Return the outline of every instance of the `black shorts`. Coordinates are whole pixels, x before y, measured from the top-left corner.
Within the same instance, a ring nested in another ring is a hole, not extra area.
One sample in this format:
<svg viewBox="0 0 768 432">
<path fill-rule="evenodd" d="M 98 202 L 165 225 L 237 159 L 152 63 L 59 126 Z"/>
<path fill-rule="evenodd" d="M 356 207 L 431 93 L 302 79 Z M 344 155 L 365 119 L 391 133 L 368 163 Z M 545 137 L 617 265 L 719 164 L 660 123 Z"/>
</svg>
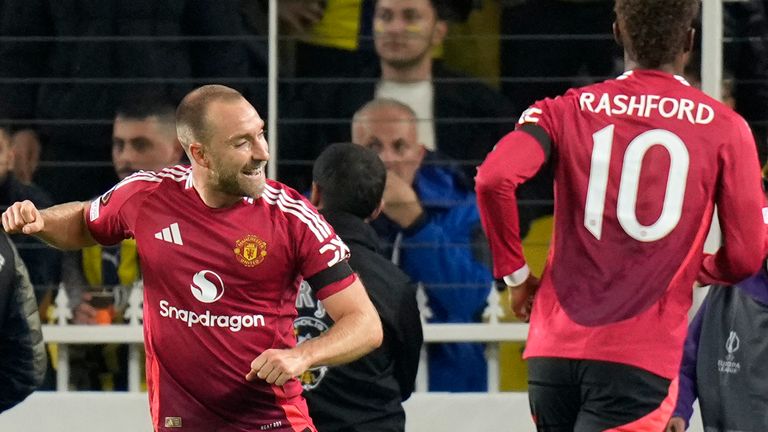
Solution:
<svg viewBox="0 0 768 432">
<path fill-rule="evenodd" d="M 543 432 L 663 431 L 672 413 L 677 397 L 677 379 L 671 381 L 642 369 L 623 364 L 602 361 L 540 357 L 528 359 L 529 377 L 529 399 L 532 416 L 538 431 Z"/>
</svg>

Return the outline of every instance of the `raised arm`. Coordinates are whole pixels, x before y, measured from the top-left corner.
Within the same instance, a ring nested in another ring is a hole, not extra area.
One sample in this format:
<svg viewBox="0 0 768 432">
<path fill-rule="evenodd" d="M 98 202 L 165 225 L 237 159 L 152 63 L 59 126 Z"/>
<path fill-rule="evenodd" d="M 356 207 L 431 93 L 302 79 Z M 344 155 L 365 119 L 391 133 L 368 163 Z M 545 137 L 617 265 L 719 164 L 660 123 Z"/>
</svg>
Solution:
<svg viewBox="0 0 768 432">
<path fill-rule="evenodd" d="M 382 343 L 383 333 L 380 319 L 363 286 L 358 278 L 350 286 L 324 299 L 322 304 L 335 323 L 329 330 L 319 337 L 308 340 L 291 349 L 272 349 L 262 352 L 251 364 L 251 371 L 245 376 L 249 382 L 259 377 L 271 384 L 281 385 L 313 366 L 320 365 L 333 365 L 351 362 L 376 348 Z"/>
<path fill-rule="evenodd" d="M 57 205 L 41 211 L 29 200 L 13 203 L 2 215 L 2 222 L 4 230 L 10 234 L 22 233 L 32 235 L 57 248 L 67 250 L 73 250 L 96 244 L 86 225 L 86 213 L 89 207 L 89 202 L 73 202 Z"/>
</svg>

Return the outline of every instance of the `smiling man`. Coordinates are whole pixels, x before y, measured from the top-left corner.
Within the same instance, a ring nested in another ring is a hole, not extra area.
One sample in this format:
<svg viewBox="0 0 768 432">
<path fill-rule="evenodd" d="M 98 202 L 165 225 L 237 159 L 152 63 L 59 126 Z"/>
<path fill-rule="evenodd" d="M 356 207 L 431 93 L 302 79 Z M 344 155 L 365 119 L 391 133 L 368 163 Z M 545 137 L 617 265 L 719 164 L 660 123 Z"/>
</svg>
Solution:
<svg viewBox="0 0 768 432">
<path fill-rule="evenodd" d="M 144 280 L 144 316 L 150 410 L 155 430 L 225 431 L 315 432 L 296 376 L 313 366 L 350 362 L 380 345 L 382 338 L 381 322 L 361 283 L 346 262 L 350 251 L 310 203 L 294 190 L 265 177 L 264 168 L 269 156 L 263 121 L 255 109 L 238 91 L 219 85 L 207 85 L 192 91 L 183 99 L 176 111 L 177 134 L 192 166 L 177 166 L 157 172 L 139 172 L 124 179 L 98 200 L 65 204 L 40 212 L 29 202 L 14 203 L 2 216 L 5 231 L 32 234 L 59 248 L 78 248 L 96 243 L 113 244 L 126 238 L 136 238 Z M 295 300 L 302 278 L 312 286 L 336 325 L 322 336 L 297 346 L 292 323 L 296 315 Z"/>
</svg>

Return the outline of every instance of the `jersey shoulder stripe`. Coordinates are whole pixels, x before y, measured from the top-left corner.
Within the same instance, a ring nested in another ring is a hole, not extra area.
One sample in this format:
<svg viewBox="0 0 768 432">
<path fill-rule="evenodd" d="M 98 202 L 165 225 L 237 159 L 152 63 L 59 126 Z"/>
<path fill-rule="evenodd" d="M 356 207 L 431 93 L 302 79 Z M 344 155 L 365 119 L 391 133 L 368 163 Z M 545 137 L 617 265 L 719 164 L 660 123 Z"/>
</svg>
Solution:
<svg viewBox="0 0 768 432">
<path fill-rule="evenodd" d="M 297 218 L 307 226 L 315 236 L 320 243 L 326 240 L 331 236 L 332 231 L 328 225 L 321 217 L 302 200 L 290 197 L 285 189 L 275 187 L 267 184 L 262 197 L 268 204 L 277 206 L 283 212 L 291 215 Z"/>
<path fill-rule="evenodd" d="M 289 195 L 285 189 L 278 189 L 269 185 L 266 185 L 265 192 L 277 197 L 289 207 L 301 211 L 306 216 L 316 223 L 317 228 L 326 236 L 330 236 L 331 230 L 314 209 L 309 208 L 303 200 L 294 198 Z"/>
</svg>

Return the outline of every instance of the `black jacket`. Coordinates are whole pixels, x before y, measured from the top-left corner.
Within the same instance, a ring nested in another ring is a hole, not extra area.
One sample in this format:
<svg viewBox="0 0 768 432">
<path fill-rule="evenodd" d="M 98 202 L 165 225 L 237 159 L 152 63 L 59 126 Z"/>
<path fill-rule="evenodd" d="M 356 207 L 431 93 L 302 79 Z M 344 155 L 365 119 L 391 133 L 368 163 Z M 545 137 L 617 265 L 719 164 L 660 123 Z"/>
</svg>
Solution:
<svg viewBox="0 0 768 432">
<path fill-rule="evenodd" d="M 351 121 L 354 113 L 375 96 L 375 89 L 381 73 L 378 65 L 368 69 L 360 79 L 308 84 L 298 89 L 285 89 L 289 93 L 295 93 L 284 109 L 285 117 L 281 121 L 281 132 L 280 157 L 282 161 L 279 170 L 281 179 L 299 190 L 308 189 L 311 177 L 311 163 L 299 164 L 291 161 L 313 161 L 327 145 L 337 142 L 349 142 L 351 138 Z M 448 70 L 437 61 L 433 67 L 435 130 L 437 150 L 441 153 L 462 164 L 468 179 L 474 178 L 475 168 L 499 140 L 507 133 L 513 130 L 519 114 L 505 97 L 480 81 Z"/>
<path fill-rule="evenodd" d="M 41 384 L 45 374 L 47 362 L 45 347 L 43 342 L 39 315 L 31 283 L 23 263 L 7 235 L 0 235 L 0 412 L 7 410 L 22 401 L 37 387 Z"/>
<path fill-rule="evenodd" d="M 11 237 L 29 273 L 32 283 L 36 288 L 36 296 L 42 296 L 45 292 L 56 288 L 60 282 L 61 264 L 62 255 L 60 251 L 49 246 L 34 237 L 20 234 L 10 236 Z M 0 184 L 0 206 L 5 207 L 18 201 L 31 200 L 39 210 L 52 206 L 52 200 L 43 190 L 36 186 L 24 184 L 17 180 L 11 171 Z"/>
<path fill-rule="evenodd" d="M 405 274 L 375 250 L 379 240 L 372 228 L 357 217 L 341 212 L 322 212 L 351 251 L 350 266 L 357 272 L 381 318 L 385 339 L 380 347 L 357 361 L 340 366 L 315 368 L 301 376 L 311 416 L 320 432 L 343 431 L 387 432 L 404 431 L 405 417 L 401 402 L 409 397 L 413 391 L 423 337 L 421 323 L 415 297 L 415 289 Z M 296 324 L 299 341 L 319 335 L 332 325 L 332 321 L 305 283 L 297 300 L 298 316 Z"/>
</svg>

